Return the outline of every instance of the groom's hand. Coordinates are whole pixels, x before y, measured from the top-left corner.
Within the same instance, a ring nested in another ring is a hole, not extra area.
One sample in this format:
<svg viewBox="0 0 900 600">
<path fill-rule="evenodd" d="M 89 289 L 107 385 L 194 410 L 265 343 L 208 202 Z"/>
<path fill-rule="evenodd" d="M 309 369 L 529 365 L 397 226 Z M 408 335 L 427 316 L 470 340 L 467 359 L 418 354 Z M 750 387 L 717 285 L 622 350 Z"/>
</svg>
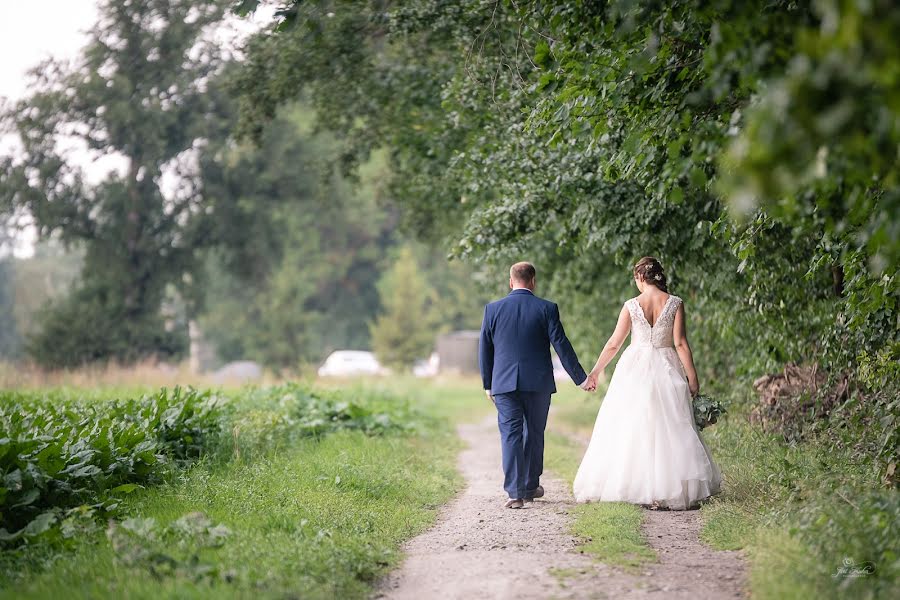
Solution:
<svg viewBox="0 0 900 600">
<path fill-rule="evenodd" d="M 591 392 L 595 391 L 597 386 L 597 382 L 596 378 L 592 375 L 588 375 L 579 387 L 585 391 Z"/>
<path fill-rule="evenodd" d="M 485 393 L 488 399 L 493 403 L 495 403 L 495 402 L 490 390 L 485 390 Z"/>
</svg>

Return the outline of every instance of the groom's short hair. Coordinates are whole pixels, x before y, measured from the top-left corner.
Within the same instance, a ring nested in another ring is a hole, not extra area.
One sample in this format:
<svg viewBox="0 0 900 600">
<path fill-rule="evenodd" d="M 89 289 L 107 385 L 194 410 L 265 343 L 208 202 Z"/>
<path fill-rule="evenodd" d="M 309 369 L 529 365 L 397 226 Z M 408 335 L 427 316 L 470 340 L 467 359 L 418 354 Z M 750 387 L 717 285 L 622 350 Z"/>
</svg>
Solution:
<svg viewBox="0 0 900 600">
<path fill-rule="evenodd" d="M 515 281 L 522 283 L 529 283 L 535 279 L 536 271 L 534 265 L 528 262 L 519 262 L 510 267 L 510 278 Z"/>
</svg>

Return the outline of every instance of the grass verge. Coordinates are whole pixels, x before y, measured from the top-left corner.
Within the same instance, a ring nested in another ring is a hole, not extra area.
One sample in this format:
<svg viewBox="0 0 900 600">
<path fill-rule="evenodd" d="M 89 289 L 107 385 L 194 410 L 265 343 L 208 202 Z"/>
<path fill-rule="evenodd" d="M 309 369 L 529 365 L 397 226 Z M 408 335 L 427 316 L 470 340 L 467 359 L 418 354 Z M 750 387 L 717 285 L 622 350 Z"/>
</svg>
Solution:
<svg viewBox="0 0 900 600">
<path fill-rule="evenodd" d="M 900 498 L 896 489 L 884 489 L 852 452 L 811 438 L 801 443 L 787 444 L 778 436 L 767 434 L 748 422 L 745 406 L 738 404 L 726 420 L 703 435 L 726 477 L 723 494 L 703 507 L 702 541 L 717 549 L 744 549 L 749 559 L 749 581 L 754 599 L 861 598 L 900 597 L 900 544 Z"/>
<path fill-rule="evenodd" d="M 572 512 L 574 519 L 569 530 L 581 540 L 581 550 L 604 563 L 620 567 L 628 571 L 637 571 L 642 565 L 657 560 L 656 554 L 645 541 L 641 532 L 642 510 L 638 507 L 630 504 L 617 502 L 578 504 Z M 545 468 L 572 484 L 584 450 L 583 446 L 566 435 L 551 430 L 546 437 Z M 563 396 L 557 404 L 561 405 L 558 412 L 563 416 L 571 414 L 586 414 L 583 399 Z M 579 427 L 583 427 L 583 422 L 578 422 Z"/>
<path fill-rule="evenodd" d="M 778 436 L 766 433 L 748 421 L 748 402 L 736 396 L 729 416 L 702 434 L 725 476 L 723 493 L 702 506 L 701 541 L 718 550 L 745 550 L 749 565 L 749 584 L 753 598 L 774 599 L 900 597 L 900 544 L 900 493 L 881 485 L 873 471 L 849 445 L 836 446 L 830 438 L 811 436 L 802 443 L 787 444 Z M 598 403 L 583 395 L 560 394 L 553 421 L 557 428 L 580 437 L 589 437 Z M 553 470 L 570 479 L 575 467 L 560 435 L 551 442 L 555 455 Z M 615 553 L 622 531 L 634 531 L 640 521 L 626 522 L 605 542 L 611 550 L 600 547 L 599 552 Z M 628 550 L 618 557 L 612 556 L 612 561 L 628 561 Z M 578 515 L 576 523 L 589 522 L 586 517 Z"/>
<path fill-rule="evenodd" d="M 256 597 L 359 598 L 369 595 L 372 583 L 399 560 L 399 544 L 431 525 L 441 504 L 447 501 L 460 482 L 454 466 L 459 444 L 444 420 L 424 418 L 413 433 L 401 432 L 372 436 L 360 431 L 341 431 L 322 437 L 297 438 L 286 444 L 277 439 L 253 452 L 226 452 L 205 460 L 165 484 L 131 493 L 122 512 L 129 517 L 107 528 L 88 518 L 78 526 L 84 528 L 65 549 L 31 544 L 7 553 L 0 563 L 0 598 L 88 598 L 101 597 L 154 598 L 161 597 L 200 598 Z M 271 423 L 252 408 L 253 422 Z M 367 397 L 350 393 L 353 401 L 365 406 Z"/>
</svg>

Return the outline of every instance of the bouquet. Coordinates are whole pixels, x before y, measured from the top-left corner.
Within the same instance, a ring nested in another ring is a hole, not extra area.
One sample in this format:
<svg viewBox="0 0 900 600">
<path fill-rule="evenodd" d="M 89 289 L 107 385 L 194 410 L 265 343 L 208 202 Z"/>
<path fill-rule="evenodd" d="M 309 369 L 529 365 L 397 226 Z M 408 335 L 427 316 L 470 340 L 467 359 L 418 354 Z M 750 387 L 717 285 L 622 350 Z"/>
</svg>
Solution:
<svg viewBox="0 0 900 600">
<path fill-rule="evenodd" d="M 702 430 L 708 426 L 716 423 L 721 415 L 727 412 L 723 404 L 718 400 L 709 396 L 703 395 L 697 395 L 692 399 L 694 418 L 698 429 Z"/>
</svg>

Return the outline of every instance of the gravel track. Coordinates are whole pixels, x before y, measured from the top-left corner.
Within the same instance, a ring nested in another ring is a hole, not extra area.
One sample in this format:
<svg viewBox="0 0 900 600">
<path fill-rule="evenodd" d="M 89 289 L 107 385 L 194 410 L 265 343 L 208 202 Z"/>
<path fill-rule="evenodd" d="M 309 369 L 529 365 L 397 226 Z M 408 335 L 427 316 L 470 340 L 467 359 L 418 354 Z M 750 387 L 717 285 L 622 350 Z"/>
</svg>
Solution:
<svg viewBox="0 0 900 600">
<path fill-rule="evenodd" d="M 454 501 L 445 506 L 435 526 L 404 545 L 407 558 L 401 567 L 383 579 L 374 597 L 390 599 L 499 599 L 544 598 L 577 599 L 602 598 L 685 598 L 714 599 L 743 597 L 744 565 L 739 553 L 714 551 L 697 540 L 700 523 L 698 511 L 646 511 L 643 532 L 651 546 L 658 551 L 659 562 L 644 567 L 641 573 L 631 574 L 603 564 L 579 552 L 577 541 L 568 531 L 570 509 L 576 504 L 568 484 L 546 473 L 541 480 L 547 494 L 519 511 L 505 509 L 498 433 L 494 416 L 480 423 L 459 426 L 458 433 L 467 446 L 457 460 L 467 486 Z"/>
</svg>

